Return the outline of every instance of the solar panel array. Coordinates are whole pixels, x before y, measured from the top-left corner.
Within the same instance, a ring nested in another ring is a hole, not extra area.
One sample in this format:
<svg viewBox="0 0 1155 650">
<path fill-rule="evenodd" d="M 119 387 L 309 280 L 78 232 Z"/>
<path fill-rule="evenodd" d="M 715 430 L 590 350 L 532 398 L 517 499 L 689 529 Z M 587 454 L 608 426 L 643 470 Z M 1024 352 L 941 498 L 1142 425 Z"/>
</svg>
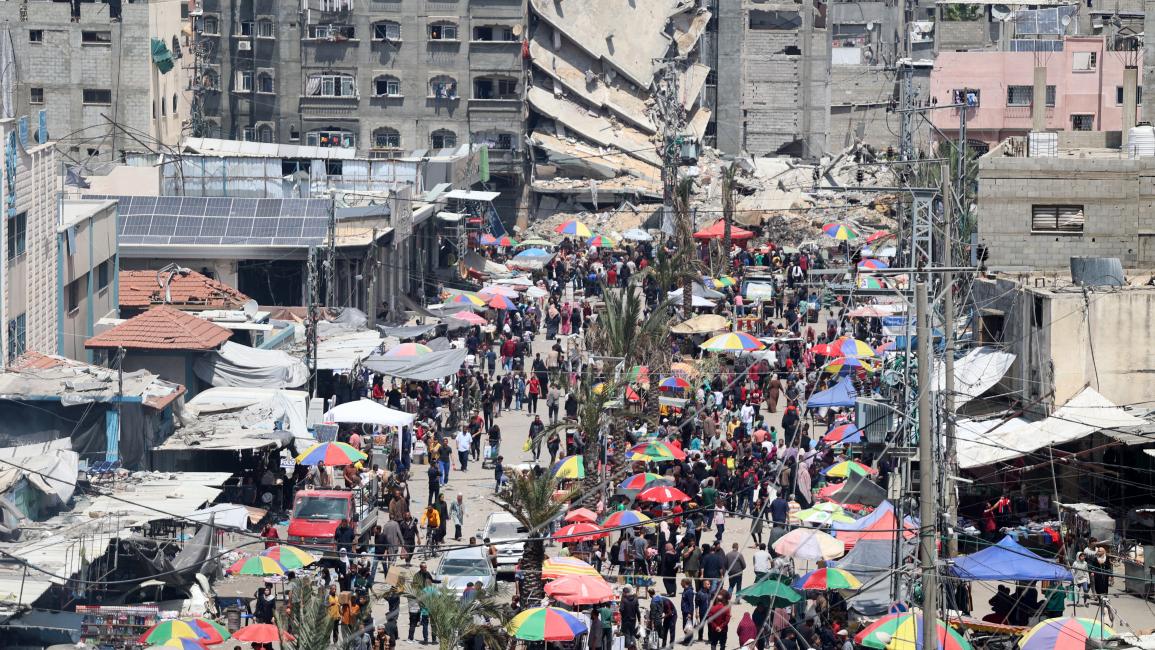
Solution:
<svg viewBox="0 0 1155 650">
<path fill-rule="evenodd" d="M 236 198 L 131 196 L 85 197 L 119 200 L 119 243 L 126 245 L 185 245 L 208 246 L 233 245 L 303 247 L 321 245 L 327 233 L 329 213 L 332 202 L 326 199 L 258 199 Z"/>
<path fill-rule="evenodd" d="M 1063 52 L 1063 40 L 1042 40 L 1020 39 L 1012 39 L 1010 42 L 1010 51 L 1015 52 Z"/>
<path fill-rule="evenodd" d="M 1016 11 L 1014 18 L 1016 35 L 1063 35 L 1066 31 L 1066 26 L 1062 24 L 1062 17 L 1073 17 L 1077 11 L 1078 7 L 1073 5 L 1041 9 Z"/>
</svg>

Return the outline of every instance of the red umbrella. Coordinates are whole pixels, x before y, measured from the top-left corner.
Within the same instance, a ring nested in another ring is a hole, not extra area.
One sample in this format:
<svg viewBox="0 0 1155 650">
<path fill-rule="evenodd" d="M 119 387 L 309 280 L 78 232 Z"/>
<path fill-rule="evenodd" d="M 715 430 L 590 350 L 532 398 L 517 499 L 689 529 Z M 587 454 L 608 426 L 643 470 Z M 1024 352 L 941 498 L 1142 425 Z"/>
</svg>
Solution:
<svg viewBox="0 0 1155 650">
<path fill-rule="evenodd" d="M 887 231 L 880 230 L 875 232 L 868 236 L 865 240 L 866 243 L 871 243 L 894 236 L 894 234 Z"/>
<path fill-rule="evenodd" d="M 295 637 L 287 632 L 280 630 L 277 626 L 270 624 L 250 624 L 240 629 L 231 636 L 232 640 L 244 641 L 252 643 L 277 643 L 283 641 L 294 641 Z"/>
<path fill-rule="evenodd" d="M 566 543 L 571 543 L 585 541 L 592 541 L 610 535 L 600 527 L 594 524 L 586 522 L 577 522 L 561 528 L 551 537 L 556 540 Z"/>
<path fill-rule="evenodd" d="M 659 503 L 682 502 L 687 502 L 692 499 L 682 491 L 676 488 L 667 486 L 655 486 L 642 491 L 637 496 L 637 501 L 647 501 Z"/>
<path fill-rule="evenodd" d="M 568 512 L 564 521 L 578 523 L 578 522 L 593 523 L 597 522 L 597 514 L 588 509 L 584 508 L 578 508 Z"/>
<path fill-rule="evenodd" d="M 581 575 L 569 575 L 554 580 L 545 586 L 545 594 L 561 602 L 572 606 L 596 604 L 615 600 L 615 595 L 610 585 L 601 576 Z"/>
</svg>

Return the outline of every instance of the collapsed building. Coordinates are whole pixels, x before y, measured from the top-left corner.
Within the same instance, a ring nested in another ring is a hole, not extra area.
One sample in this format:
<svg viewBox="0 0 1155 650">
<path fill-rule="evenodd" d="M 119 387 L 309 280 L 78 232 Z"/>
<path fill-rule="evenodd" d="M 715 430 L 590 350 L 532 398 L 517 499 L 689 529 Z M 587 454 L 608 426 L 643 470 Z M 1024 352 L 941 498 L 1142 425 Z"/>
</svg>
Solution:
<svg viewBox="0 0 1155 650">
<path fill-rule="evenodd" d="M 681 0 L 652 0 L 644 3 L 627 0 L 606 0 L 583 10 L 555 0 L 530 0 L 530 33 L 528 42 L 531 82 L 525 96 L 530 110 L 526 134 L 535 151 L 531 172 L 534 216 L 541 218 L 579 204 L 593 207 L 618 205 L 625 201 L 654 201 L 662 198 L 662 163 L 658 146 L 664 125 L 657 115 L 657 88 L 676 88 L 678 96 L 670 99 L 681 118 L 677 136 L 698 144 L 713 133 L 713 74 L 704 61 L 711 61 L 712 40 L 702 38 L 712 24 L 713 12 L 698 3 Z M 663 73 L 676 77 L 674 84 L 660 84 Z"/>
</svg>

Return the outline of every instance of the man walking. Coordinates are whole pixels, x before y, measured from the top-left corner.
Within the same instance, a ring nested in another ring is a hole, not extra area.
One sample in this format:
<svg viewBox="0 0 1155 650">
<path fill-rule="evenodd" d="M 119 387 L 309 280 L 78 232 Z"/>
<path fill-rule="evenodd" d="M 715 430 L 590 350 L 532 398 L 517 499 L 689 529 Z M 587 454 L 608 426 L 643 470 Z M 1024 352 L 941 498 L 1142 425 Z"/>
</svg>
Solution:
<svg viewBox="0 0 1155 650">
<path fill-rule="evenodd" d="M 463 495 L 458 493 L 453 504 L 451 504 L 449 513 L 455 527 L 455 541 L 460 541 L 462 537 L 462 529 L 464 517 Z"/>
<path fill-rule="evenodd" d="M 726 564 L 728 569 L 730 592 L 735 594 L 742 590 L 743 574 L 746 568 L 746 562 L 743 556 L 739 550 L 739 544 L 734 543 L 730 552 L 726 554 Z"/>
<path fill-rule="evenodd" d="M 458 457 L 460 471 L 465 472 L 467 470 L 472 442 L 472 436 L 467 430 L 463 429 L 456 435 L 456 446 Z"/>
</svg>

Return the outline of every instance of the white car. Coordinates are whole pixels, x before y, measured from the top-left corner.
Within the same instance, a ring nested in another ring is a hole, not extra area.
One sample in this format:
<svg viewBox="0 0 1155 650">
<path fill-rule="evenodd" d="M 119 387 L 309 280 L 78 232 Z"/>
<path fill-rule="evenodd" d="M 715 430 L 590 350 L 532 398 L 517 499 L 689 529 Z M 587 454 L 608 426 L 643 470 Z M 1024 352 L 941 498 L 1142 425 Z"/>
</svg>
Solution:
<svg viewBox="0 0 1155 650">
<path fill-rule="evenodd" d="M 484 527 L 478 534 L 478 540 L 488 540 L 496 546 L 498 553 L 498 568 L 511 570 L 521 559 L 524 548 L 524 541 L 528 534 L 527 530 L 513 515 L 503 512 L 489 514 Z"/>
<path fill-rule="evenodd" d="M 467 584 L 472 583 L 476 587 L 487 589 L 492 589 L 496 582 L 496 575 L 486 556 L 486 551 L 484 547 L 472 547 L 448 551 L 443 555 L 434 575 L 443 587 L 454 590 L 460 595 L 465 591 Z"/>
</svg>

